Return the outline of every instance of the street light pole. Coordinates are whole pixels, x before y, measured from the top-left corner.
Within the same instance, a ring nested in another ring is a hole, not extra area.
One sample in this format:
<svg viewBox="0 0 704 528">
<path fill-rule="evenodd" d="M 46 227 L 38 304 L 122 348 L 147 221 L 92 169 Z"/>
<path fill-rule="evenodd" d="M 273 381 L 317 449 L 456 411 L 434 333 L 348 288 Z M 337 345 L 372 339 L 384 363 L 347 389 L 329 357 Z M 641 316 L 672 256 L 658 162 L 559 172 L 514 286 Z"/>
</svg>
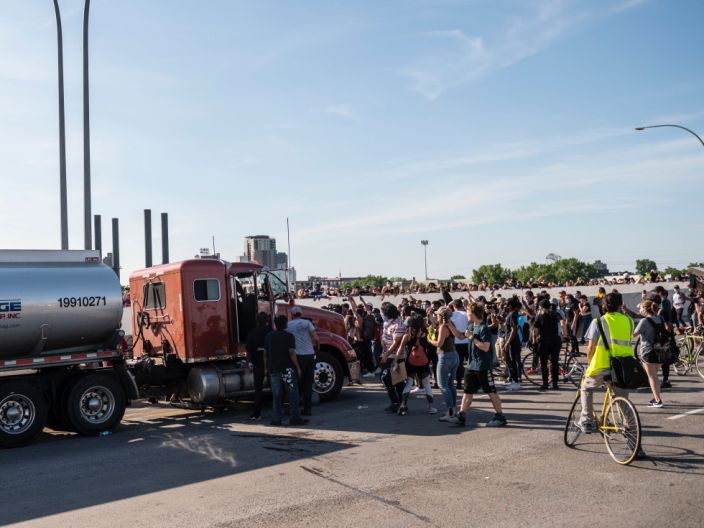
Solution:
<svg viewBox="0 0 704 528">
<path fill-rule="evenodd" d="M 652 128 L 669 127 L 679 128 L 688 132 L 697 138 L 704 148 L 704 140 L 697 134 L 693 131 L 683 126 L 671 124 L 663 124 L 661 125 L 655 125 L 639 127 L 634 128 L 637 131 L 641 131 Z"/>
<path fill-rule="evenodd" d="M 59 119 L 59 138 L 60 160 L 60 213 L 61 235 L 61 250 L 67 250 L 69 246 L 68 237 L 67 204 L 66 156 L 65 133 L 64 92 L 62 31 L 61 19 L 58 0 L 53 0 L 57 29 L 58 65 Z"/>
<path fill-rule="evenodd" d="M 85 249 L 92 249 L 91 214 L 91 174 L 90 151 L 89 97 L 88 47 L 88 25 L 90 4 L 90 0 L 85 0 L 84 8 L 83 27 L 83 119 L 84 159 L 84 237 Z"/>
<path fill-rule="evenodd" d="M 425 280 L 428 280 L 427 261 L 427 252 L 428 240 L 421 240 L 421 244 L 422 244 L 424 248 L 424 252 L 425 272 Z"/>
</svg>

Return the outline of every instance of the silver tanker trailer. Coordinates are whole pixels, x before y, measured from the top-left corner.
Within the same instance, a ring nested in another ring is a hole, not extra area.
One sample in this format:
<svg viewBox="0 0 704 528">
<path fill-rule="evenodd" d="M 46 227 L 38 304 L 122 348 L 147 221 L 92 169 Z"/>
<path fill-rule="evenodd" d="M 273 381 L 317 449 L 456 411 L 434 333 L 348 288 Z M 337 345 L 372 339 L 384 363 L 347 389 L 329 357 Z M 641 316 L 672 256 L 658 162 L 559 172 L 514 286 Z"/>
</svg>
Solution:
<svg viewBox="0 0 704 528">
<path fill-rule="evenodd" d="M 120 344 L 123 334 L 120 328 L 122 313 L 122 299 L 119 281 L 113 270 L 101 262 L 97 251 L 56 251 L 0 250 L 0 446 L 13 447 L 28 444 L 48 423 L 52 428 L 70 430 L 87 435 L 95 435 L 118 426 L 129 400 L 137 398 L 139 394 L 133 378 L 126 368 Z"/>
</svg>

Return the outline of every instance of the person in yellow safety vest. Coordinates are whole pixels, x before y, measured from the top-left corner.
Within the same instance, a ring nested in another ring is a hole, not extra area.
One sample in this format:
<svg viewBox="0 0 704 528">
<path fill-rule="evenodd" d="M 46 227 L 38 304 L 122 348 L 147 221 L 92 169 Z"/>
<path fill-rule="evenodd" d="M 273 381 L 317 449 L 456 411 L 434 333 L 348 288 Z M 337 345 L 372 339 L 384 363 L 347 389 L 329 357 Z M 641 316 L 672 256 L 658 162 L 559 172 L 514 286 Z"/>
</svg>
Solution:
<svg viewBox="0 0 704 528">
<path fill-rule="evenodd" d="M 612 292 L 606 295 L 604 301 L 605 314 L 601 317 L 593 320 L 587 332 L 588 346 L 588 366 L 581 387 L 581 399 L 582 413 L 575 425 L 586 433 L 590 433 L 594 430 L 593 407 L 593 391 L 604 384 L 604 377 L 610 375 L 610 360 L 611 356 L 622 357 L 635 356 L 630 340 L 633 334 L 634 324 L 632 319 L 621 312 L 623 301 L 621 293 Z M 604 345 L 598 326 L 600 320 L 609 347 L 608 351 Z M 616 396 L 628 397 L 627 391 L 613 386 Z"/>
</svg>

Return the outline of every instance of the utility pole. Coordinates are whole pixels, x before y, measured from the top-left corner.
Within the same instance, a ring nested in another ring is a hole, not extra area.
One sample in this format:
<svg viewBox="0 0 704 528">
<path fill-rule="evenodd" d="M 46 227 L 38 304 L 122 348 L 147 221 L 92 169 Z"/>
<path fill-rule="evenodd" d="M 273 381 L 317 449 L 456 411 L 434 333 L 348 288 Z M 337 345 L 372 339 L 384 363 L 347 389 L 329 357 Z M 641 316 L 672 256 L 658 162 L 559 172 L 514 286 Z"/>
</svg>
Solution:
<svg viewBox="0 0 704 528">
<path fill-rule="evenodd" d="M 421 240 L 421 244 L 422 244 L 424 248 L 424 252 L 425 272 L 425 280 L 428 280 L 427 256 L 427 252 L 428 240 Z"/>
<path fill-rule="evenodd" d="M 66 251 L 69 247 L 68 236 L 67 203 L 66 157 L 65 128 L 64 95 L 63 56 L 62 28 L 60 12 L 58 0 L 53 0 L 54 5 L 57 30 L 58 62 L 58 84 L 59 106 L 59 138 L 60 160 L 60 214 L 61 236 L 61 249 Z"/>
<path fill-rule="evenodd" d="M 84 151 L 84 239 L 85 249 L 91 249 L 92 236 L 91 229 L 91 173 L 90 140 L 89 103 L 88 39 L 88 25 L 90 4 L 90 0 L 85 0 L 84 6 L 83 29 L 83 129 Z"/>
</svg>

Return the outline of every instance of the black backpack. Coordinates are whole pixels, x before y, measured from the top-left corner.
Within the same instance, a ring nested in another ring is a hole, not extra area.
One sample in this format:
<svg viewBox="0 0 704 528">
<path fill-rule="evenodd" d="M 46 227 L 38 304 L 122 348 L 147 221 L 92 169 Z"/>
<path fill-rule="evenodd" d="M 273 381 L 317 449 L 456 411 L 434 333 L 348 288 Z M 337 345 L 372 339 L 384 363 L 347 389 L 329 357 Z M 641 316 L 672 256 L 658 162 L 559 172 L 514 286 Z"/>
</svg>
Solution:
<svg viewBox="0 0 704 528">
<path fill-rule="evenodd" d="M 371 341 L 374 337 L 375 332 L 376 328 L 376 320 L 374 316 L 370 314 L 366 314 L 363 319 L 362 330 L 362 338 L 366 341 Z"/>
<path fill-rule="evenodd" d="M 661 364 L 671 364 L 680 353 L 675 341 L 674 335 L 666 329 L 664 324 L 660 323 L 656 323 L 649 317 L 645 318 L 655 332 L 655 340 L 653 348 Z"/>
</svg>

